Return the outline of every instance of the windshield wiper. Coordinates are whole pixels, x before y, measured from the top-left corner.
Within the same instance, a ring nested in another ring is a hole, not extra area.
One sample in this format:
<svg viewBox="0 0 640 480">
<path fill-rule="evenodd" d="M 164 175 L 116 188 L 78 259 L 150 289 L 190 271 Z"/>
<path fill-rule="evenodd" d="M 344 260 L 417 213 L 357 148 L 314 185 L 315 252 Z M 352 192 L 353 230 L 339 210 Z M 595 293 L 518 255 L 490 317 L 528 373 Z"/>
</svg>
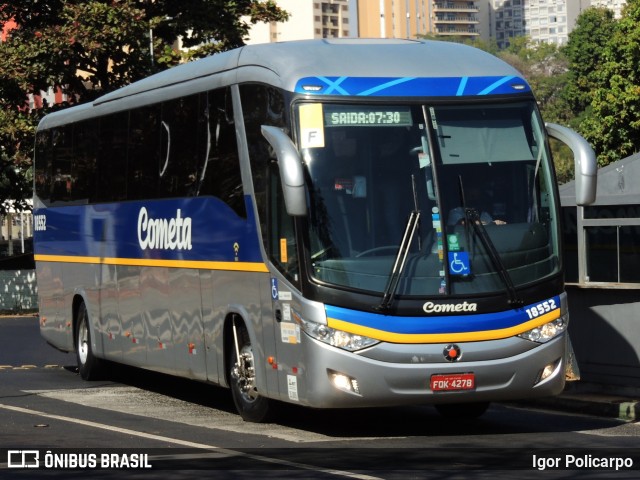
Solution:
<svg viewBox="0 0 640 480">
<path fill-rule="evenodd" d="M 493 242 L 489 236 L 480 218 L 480 214 L 477 209 L 464 207 L 466 222 L 471 225 L 474 231 L 487 251 L 496 270 L 499 274 L 506 287 L 509 298 L 508 304 L 517 307 L 524 305 L 524 301 L 517 296 L 517 292 L 514 284 L 508 271 L 504 265 L 498 252 Z"/>
<path fill-rule="evenodd" d="M 394 300 L 395 296 L 406 262 L 407 256 L 415 233 L 418 229 L 421 212 L 418 209 L 415 179 L 414 175 L 411 176 L 414 201 L 414 210 L 410 212 L 402 239 L 395 259 L 394 264 L 385 289 L 381 303 L 375 309 L 381 311 L 388 311 Z"/>
<path fill-rule="evenodd" d="M 500 277 L 505 285 L 509 297 L 508 304 L 517 307 L 524 305 L 524 301 L 518 297 L 516 288 L 507 269 L 504 265 L 496 248 L 481 220 L 481 216 L 479 212 L 476 208 L 466 206 L 466 202 L 463 184 L 461 174 L 458 178 L 459 182 L 460 195 L 466 220 L 465 225 L 466 230 L 470 224 L 483 245 Z"/>
</svg>

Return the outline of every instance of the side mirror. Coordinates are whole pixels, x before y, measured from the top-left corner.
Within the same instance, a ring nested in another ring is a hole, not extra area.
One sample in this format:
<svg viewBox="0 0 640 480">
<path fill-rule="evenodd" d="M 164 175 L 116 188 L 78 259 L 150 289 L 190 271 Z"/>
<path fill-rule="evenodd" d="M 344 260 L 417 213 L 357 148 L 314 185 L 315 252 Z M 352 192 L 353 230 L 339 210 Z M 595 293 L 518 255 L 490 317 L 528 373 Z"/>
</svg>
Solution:
<svg viewBox="0 0 640 480">
<path fill-rule="evenodd" d="M 572 151 L 574 155 L 575 171 L 575 178 L 576 204 L 581 206 L 592 204 L 595 200 L 596 194 L 597 172 L 597 164 L 595 152 L 584 138 L 574 131 L 566 127 L 556 124 L 550 123 L 546 123 L 546 128 L 549 136 L 558 140 L 568 146 Z"/>
<path fill-rule="evenodd" d="M 286 209 L 288 214 L 294 216 L 303 216 L 307 215 L 306 193 L 305 188 L 303 166 L 296 148 L 292 141 L 281 129 L 271 126 L 262 125 L 261 130 L 262 134 L 274 149 L 277 158 Z"/>
</svg>

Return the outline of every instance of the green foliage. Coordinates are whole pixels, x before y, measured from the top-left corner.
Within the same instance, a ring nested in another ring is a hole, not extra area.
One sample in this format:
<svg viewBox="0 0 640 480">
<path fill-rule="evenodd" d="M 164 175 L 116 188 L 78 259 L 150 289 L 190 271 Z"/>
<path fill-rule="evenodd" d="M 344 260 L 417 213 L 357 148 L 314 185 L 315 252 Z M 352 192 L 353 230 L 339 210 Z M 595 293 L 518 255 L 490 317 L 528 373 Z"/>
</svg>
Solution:
<svg viewBox="0 0 640 480">
<path fill-rule="evenodd" d="M 590 105 L 593 98 L 593 91 L 598 86 L 600 68 L 606 60 L 605 48 L 615 29 L 615 23 L 612 11 L 604 8 L 590 8 L 581 14 L 576 21 L 576 26 L 569 36 L 569 40 L 564 48 L 564 53 L 568 59 L 570 71 L 567 86 L 567 97 L 573 112 L 577 114 L 584 111 Z"/>
<path fill-rule="evenodd" d="M 0 203 L 7 198 L 21 199 L 30 196 L 30 187 L 16 189 L 19 182 L 14 178 L 17 167 L 19 177 L 27 178 L 33 152 L 33 133 L 41 115 L 57 106 L 46 105 L 42 112 L 28 113 L 27 95 L 58 88 L 66 94 L 72 103 L 81 103 L 184 61 L 243 45 L 251 24 L 274 21 L 285 21 L 289 16 L 272 1 L 242 0 L 2 0 L 0 8 L 0 25 L 12 19 L 19 25 L 0 46 Z M 174 47 L 178 38 L 189 51 L 183 53 Z"/>
<path fill-rule="evenodd" d="M 571 86 L 570 92 L 575 100 L 572 106 L 575 114 L 583 114 L 579 130 L 596 150 L 599 165 L 603 166 L 637 152 L 640 147 L 640 0 L 629 0 L 620 20 L 613 20 L 608 13 L 597 9 L 589 9 L 579 18 L 576 29 L 571 33 L 567 51 L 572 69 Z"/>
<path fill-rule="evenodd" d="M 26 200 L 32 196 L 32 173 L 30 152 L 38 117 L 31 114 L 26 110 L 0 109 L 0 215 L 6 214 L 8 205 L 4 201 L 9 199 L 14 200 L 14 206 L 20 209 L 28 209 Z"/>
<path fill-rule="evenodd" d="M 499 57 L 520 72 L 530 85 L 536 97 L 542 115 L 545 121 L 566 124 L 571 123 L 572 113 L 565 94 L 569 73 L 567 59 L 561 50 L 554 44 L 532 42 L 525 37 L 516 37 L 510 40 L 510 44 L 505 50 L 498 50 L 494 44 L 487 44 L 480 41 L 465 42 L 489 52 Z M 569 149 L 563 148 L 559 142 L 551 142 L 551 149 L 559 183 L 564 183 L 572 179 L 574 174 L 573 155 Z"/>
<path fill-rule="evenodd" d="M 0 201 L 30 189 L 14 175 L 24 178 L 30 167 L 34 129 L 42 112 L 28 113 L 26 95 L 59 86 L 74 103 L 92 100 L 97 96 L 176 64 L 242 45 L 251 25 L 258 22 L 285 21 L 288 17 L 272 0 L 3 0 L 0 9 L 0 24 L 14 18 L 21 28 L 11 32 L 9 40 L 0 45 Z M 500 57 L 522 73 L 532 87 L 545 120 L 570 126 L 584 135 L 597 152 L 599 164 L 603 166 L 640 150 L 640 0 L 628 0 L 621 20 L 615 20 L 608 9 L 588 8 L 579 16 L 566 46 L 560 48 L 551 44 L 530 42 L 526 37 L 512 38 L 507 49 L 499 50 L 494 42 L 456 38 L 449 40 L 469 44 Z M 573 176 L 572 154 L 551 143 L 559 181 L 564 182 Z M 176 39 L 180 39 L 182 50 L 176 49 Z"/>
</svg>

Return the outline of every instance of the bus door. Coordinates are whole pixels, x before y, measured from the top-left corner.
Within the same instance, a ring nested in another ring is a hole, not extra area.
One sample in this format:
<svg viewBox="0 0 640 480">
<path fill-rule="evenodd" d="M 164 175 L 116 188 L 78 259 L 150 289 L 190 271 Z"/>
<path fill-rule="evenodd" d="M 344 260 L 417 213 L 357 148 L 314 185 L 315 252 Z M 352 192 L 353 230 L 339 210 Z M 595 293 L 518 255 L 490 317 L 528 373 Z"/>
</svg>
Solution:
<svg viewBox="0 0 640 480">
<path fill-rule="evenodd" d="M 293 401 L 302 400 L 302 368 L 301 331 L 294 318 L 299 292 L 300 274 L 299 270 L 298 247 L 296 240 L 294 218 L 287 213 L 283 196 L 280 177 L 277 165 L 273 164 L 269 169 L 268 202 L 269 202 L 267 215 L 269 228 L 267 250 L 271 263 L 279 272 L 271 274 L 269 287 L 271 308 L 269 324 L 265 323 L 264 328 L 265 345 L 274 345 L 273 361 L 267 357 L 268 366 L 267 379 L 270 391 L 276 391 L 276 384 L 281 398 Z M 265 348 L 265 352 L 269 358 L 268 352 Z"/>
</svg>

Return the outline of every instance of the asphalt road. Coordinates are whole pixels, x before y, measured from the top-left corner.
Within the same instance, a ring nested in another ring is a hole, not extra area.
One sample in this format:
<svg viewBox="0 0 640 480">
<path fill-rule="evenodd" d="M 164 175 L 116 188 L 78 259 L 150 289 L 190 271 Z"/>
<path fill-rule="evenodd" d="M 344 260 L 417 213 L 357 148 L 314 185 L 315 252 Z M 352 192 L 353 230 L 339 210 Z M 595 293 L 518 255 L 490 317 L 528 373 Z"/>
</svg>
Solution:
<svg viewBox="0 0 640 480">
<path fill-rule="evenodd" d="M 75 372 L 75 356 L 51 349 L 39 335 L 36 317 L 0 318 L 0 478 L 58 478 L 126 479 L 254 478 L 515 478 L 640 478 L 640 424 L 613 420 L 494 404 L 480 420 L 459 422 L 444 419 L 430 406 L 353 410 L 314 410 L 282 404 L 276 423 L 259 425 L 243 422 L 235 412 L 228 390 L 132 368 L 113 366 L 106 380 L 86 383 Z M 616 470 L 612 462 L 627 462 Z M 40 468 L 18 468 L 37 464 Z"/>
</svg>

